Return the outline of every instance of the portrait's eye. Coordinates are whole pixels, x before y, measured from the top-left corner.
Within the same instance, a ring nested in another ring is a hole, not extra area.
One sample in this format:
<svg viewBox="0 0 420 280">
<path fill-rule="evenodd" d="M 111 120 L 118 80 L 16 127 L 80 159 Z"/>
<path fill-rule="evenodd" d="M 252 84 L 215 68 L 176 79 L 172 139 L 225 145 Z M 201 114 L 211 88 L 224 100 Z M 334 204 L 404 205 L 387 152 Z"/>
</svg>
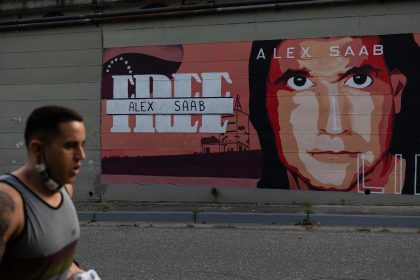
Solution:
<svg viewBox="0 0 420 280">
<path fill-rule="evenodd" d="M 294 77 L 290 77 L 287 81 L 287 85 L 291 88 L 295 90 L 304 90 L 310 88 L 313 84 L 307 77 L 303 76 L 292 76 Z"/>
<path fill-rule="evenodd" d="M 365 88 L 371 85 L 373 81 L 372 77 L 366 74 L 361 74 L 359 75 L 355 75 L 348 79 L 345 83 L 345 85 L 347 85 L 351 87 L 360 89 Z"/>
</svg>

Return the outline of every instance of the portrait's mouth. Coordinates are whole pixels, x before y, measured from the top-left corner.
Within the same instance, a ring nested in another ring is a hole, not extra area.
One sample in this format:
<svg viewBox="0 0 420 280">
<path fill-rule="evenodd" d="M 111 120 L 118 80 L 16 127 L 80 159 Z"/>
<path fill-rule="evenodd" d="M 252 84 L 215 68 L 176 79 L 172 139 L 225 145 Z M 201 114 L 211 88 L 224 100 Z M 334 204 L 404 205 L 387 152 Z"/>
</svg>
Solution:
<svg viewBox="0 0 420 280">
<path fill-rule="evenodd" d="M 308 154 L 309 154 L 316 159 L 322 161 L 336 162 L 338 163 L 343 162 L 348 162 L 352 160 L 357 160 L 357 155 L 361 152 L 345 151 L 324 151 L 316 149 L 315 150 L 309 151 Z"/>
</svg>

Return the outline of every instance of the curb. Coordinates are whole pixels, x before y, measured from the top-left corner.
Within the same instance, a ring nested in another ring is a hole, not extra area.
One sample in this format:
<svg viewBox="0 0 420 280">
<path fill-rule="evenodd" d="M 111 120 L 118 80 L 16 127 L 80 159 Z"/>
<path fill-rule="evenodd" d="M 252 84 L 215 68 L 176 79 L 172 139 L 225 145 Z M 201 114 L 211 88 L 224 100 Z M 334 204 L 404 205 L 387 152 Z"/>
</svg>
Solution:
<svg viewBox="0 0 420 280">
<path fill-rule="evenodd" d="M 222 224 L 257 224 L 266 225 L 270 224 L 283 225 L 299 224 L 303 222 L 307 215 L 301 214 L 275 213 L 255 213 L 233 212 L 207 212 L 173 211 L 168 212 L 156 211 L 136 211 L 134 212 L 120 211 L 98 212 L 94 211 L 78 211 L 78 217 L 81 222 L 95 221 L 100 222 L 153 222 L 176 223 L 199 223 Z M 336 226 L 357 226 L 380 227 L 397 227 L 420 228 L 420 216 L 373 215 L 321 214 L 311 214 L 310 219 L 313 224 Z"/>
</svg>

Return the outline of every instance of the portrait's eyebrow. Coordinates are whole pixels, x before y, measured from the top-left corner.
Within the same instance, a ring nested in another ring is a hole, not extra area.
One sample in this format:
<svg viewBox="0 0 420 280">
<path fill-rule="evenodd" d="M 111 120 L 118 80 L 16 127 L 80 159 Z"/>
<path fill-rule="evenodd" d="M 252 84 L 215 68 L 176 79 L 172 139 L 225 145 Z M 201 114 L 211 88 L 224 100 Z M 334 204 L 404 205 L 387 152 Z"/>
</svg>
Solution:
<svg viewBox="0 0 420 280">
<path fill-rule="evenodd" d="M 380 71 L 380 69 L 376 68 L 370 64 L 365 64 L 359 67 L 353 67 L 347 71 L 343 74 L 339 74 L 340 77 L 338 78 L 336 82 L 337 82 L 347 77 L 352 75 L 363 74 L 368 74 L 375 73 L 376 77 Z"/>
<path fill-rule="evenodd" d="M 302 68 L 304 69 L 296 70 L 289 69 L 285 72 L 272 83 L 274 85 L 281 84 L 288 80 L 289 78 L 294 77 L 301 76 L 305 77 L 309 77 L 310 76 L 309 72 L 306 68 Z"/>
</svg>

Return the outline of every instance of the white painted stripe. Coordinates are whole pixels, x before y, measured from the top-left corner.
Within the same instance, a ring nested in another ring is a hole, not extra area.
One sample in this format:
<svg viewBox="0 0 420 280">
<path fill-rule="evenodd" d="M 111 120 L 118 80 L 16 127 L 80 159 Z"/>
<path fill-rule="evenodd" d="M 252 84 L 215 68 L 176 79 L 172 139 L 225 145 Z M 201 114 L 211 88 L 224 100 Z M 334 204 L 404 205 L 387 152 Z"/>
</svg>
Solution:
<svg viewBox="0 0 420 280">
<path fill-rule="evenodd" d="M 221 98 L 145 98 L 115 99 L 106 101 L 106 114 L 111 115 L 193 115 L 216 114 L 233 114 L 233 97 L 223 97 Z"/>
</svg>

